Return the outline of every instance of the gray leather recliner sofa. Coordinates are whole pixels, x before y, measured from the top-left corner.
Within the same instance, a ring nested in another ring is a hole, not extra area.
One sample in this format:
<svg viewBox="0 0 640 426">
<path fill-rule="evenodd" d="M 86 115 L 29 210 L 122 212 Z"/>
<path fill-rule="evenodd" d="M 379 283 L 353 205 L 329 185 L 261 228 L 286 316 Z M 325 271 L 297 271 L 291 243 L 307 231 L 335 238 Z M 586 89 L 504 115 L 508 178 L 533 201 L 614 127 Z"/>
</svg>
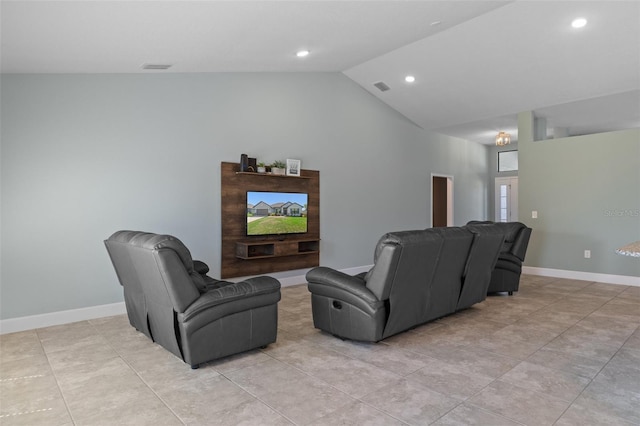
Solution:
<svg viewBox="0 0 640 426">
<path fill-rule="evenodd" d="M 514 291 L 518 291 L 521 272 L 532 230 L 524 224 L 519 222 L 470 221 L 467 226 L 487 225 L 496 227 L 504 233 L 505 239 L 499 255 L 498 260 L 492 274 L 491 281 L 488 290 L 489 293 L 502 292 L 507 292 L 511 296 Z"/>
<path fill-rule="evenodd" d="M 196 369 L 200 364 L 214 359 L 264 346 L 276 341 L 277 329 L 277 304 L 280 299 L 280 282 L 273 278 L 265 276 L 252 278 L 236 283 L 216 280 L 206 275 L 209 269 L 203 262 L 193 261 L 189 251 L 180 240 L 172 236 L 133 231 L 117 231 L 104 242 L 123 289 L 127 313 L 131 325 Z"/>
<path fill-rule="evenodd" d="M 366 273 L 353 276 L 325 267 L 314 268 L 307 273 L 308 288 L 311 293 L 313 318 L 315 327 L 342 338 L 375 342 L 429 321 L 468 307 L 485 299 L 492 272 L 504 239 L 503 233 L 495 227 L 484 226 L 480 227 L 452 227 L 387 233 L 380 239 L 375 250 L 373 269 Z"/>
</svg>

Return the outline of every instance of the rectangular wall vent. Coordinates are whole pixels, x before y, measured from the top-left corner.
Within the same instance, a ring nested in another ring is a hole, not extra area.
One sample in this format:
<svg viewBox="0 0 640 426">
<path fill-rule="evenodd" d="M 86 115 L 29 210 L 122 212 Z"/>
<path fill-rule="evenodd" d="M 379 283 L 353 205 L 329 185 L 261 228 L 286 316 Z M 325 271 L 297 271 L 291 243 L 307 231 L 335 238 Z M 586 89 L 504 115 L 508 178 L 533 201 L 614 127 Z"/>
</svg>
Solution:
<svg viewBox="0 0 640 426">
<path fill-rule="evenodd" d="M 383 92 L 386 91 L 390 90 L 390 87 L 383 82 L 379 81 L 381 82 L 374 83 L 374 86 Z"/>
<path fill-rule="evenodd" d="M 150 70 L 165 70 L 169 69 L 172 65 L 170 64 L 143 64 L 141 69 Z"/>
</svg>

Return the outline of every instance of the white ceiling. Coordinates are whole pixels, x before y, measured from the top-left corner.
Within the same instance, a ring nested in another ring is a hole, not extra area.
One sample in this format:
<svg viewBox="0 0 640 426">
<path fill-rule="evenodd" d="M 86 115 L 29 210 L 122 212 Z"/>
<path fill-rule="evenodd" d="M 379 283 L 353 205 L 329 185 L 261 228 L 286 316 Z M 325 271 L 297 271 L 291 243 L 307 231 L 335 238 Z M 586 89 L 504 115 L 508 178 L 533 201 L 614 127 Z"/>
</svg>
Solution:
<svg viewBox="0 0 640 426">
<path fill-rule="evenodd" d="M 530 110 L 547 119 L 548 128 L 561 127 L 576 135 L 640 126 L 640 2 L 636 1 L 390 1 L 144 1 L 64 1 L 0 0 L 1 72 L 6 73 L 100 73 L 279 72 L 341 72 L 421 127 L 490 145 L 498 129 L 516 133 L 516 113 Z M 173 64 L 168 71 L 144 71 L 141 64 Z M 578 31 L 570 27 L 571 20 L 579 15 L 588 19 L 588 25 Z M 311 55 L 301 60 L 294 53 L 302 47 L 311 50 Z M 383 80 L 392 89 L 382 93 L 372 84 Z M 416 75 L 416 83 L 408 84 L 402 80 L 406 74 Z"/>
</svg>

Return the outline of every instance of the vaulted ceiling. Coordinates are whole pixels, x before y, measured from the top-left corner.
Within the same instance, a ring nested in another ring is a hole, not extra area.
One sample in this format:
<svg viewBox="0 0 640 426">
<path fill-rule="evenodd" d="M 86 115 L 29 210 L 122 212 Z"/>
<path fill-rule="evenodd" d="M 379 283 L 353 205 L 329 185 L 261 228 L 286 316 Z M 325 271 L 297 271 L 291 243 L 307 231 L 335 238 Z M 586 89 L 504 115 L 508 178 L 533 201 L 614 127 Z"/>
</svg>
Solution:
<svg viewBox="0 0 640 426">
<path fill-rule="evenodd" d="M 4 0 L 0 1 L 1 73 L 191 73 L 214 72 L 341 72 L 419 126 L 441 133 L 491 145 L 498 130 L 510 131 L 517 138 L 516 116 L 519 111 L 531 111 L 546 119 L 550 134 L 555 128 L 571 135 L 640 127 L 640 2 L 632 1 L 272 1 L 60 1 Z M 166 64 L 172 67 L 163 71 L 142 69 L 142 64 Z M 573 18 L 584 17 L 588 25 L 577 29 L 570 26 Z M 310 55 L 299 59 L 295 54 L 300 48 L 310 50 Z M 390 88 L 382 92 L 374 84 L 381 82 Z M 416 77 L 413 83 L 404 82 L 407 75 Z"/>
</svg>

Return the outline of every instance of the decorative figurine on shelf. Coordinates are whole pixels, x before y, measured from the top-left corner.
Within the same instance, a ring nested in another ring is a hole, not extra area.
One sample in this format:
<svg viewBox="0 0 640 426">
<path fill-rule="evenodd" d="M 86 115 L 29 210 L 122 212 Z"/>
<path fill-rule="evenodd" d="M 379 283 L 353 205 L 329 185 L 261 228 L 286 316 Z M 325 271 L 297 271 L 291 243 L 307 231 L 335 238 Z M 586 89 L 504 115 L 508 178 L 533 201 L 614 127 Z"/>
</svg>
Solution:
<svg viewBox="0 0 640 426">
<path fill-rule="evenodd" d="M 249 157 L 248 160 L 248 170 L 246 171 L 254 172 L 258 171 L 257 170 L 256 158 Z"/>
</svg>

